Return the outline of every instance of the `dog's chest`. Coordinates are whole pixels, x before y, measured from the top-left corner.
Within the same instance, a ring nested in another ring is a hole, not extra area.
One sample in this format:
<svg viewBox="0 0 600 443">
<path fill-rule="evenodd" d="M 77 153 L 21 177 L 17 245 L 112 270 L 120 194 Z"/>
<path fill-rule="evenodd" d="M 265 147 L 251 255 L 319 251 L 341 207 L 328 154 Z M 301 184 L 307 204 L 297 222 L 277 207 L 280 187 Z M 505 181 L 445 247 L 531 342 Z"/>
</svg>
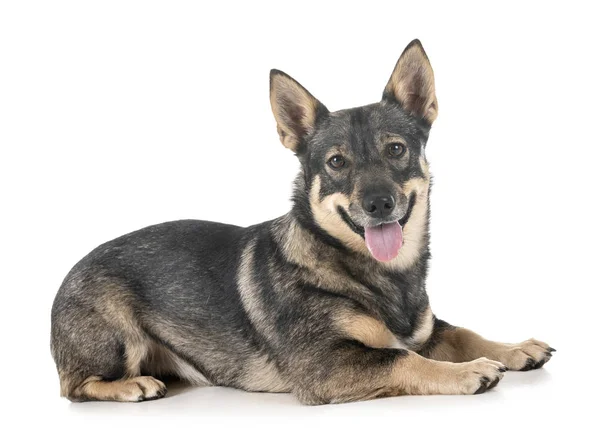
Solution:
<svg viewBox="0 0 600 443">
<path fill-rule="evenodd" d="M 350 336 L 370 347 L 377 348 L 389 348 L 404 349 L 416 351 L 422 348 L 431 335 L 433 328 L 433 316 L 428 306 L 418 317 L 418 321 L 416 321 L 409 334 L 394 333 L 390 327 L 373 313 L 369 314 L 360 313 L 356 313 L 348 315 L 342 315 L 338 320 L 340 328 Z"/>
<path fill-rule="evenodd" d="M 424 288 L 423 280 L 416 275 L 384 275 L 372 273 L 368 284 L 370 295 L 368 303 L 370 309 L 400 341 L 408 343 L 417 343 L 430 336 L 433 325 L 432 315 L 429 307 L 429 301 Z"/>
<path fill-rule="evenodd" d="M 399 348 L 414 350 L 419 350 L 429 338 L 433 330 L 434 318 L 430 308 L 428 298 L 419 279 L 403 278 L 389 278 L 374 273 L 369 275 L 369 279 L 364 279 L 361 286 L 368 289 L 365 298 L 365 292 L 362 292 L 362 302 L 369 312 L 369 316 L 377 322 L 377 326 L 370 321 L 365 323 L 364 327 L 371 331 L 369 335 L 376 347 Z"/>
<path fill-rule="evenodd" d="M 428 305 L 425 310 L 411 322 L 411 332 L 408 334 L 404 334 L 392 333 L 396 339 L 396 342 L 392 343 L 394 348 L 402 348 L 412 350 L 418 350 L 425 344 L 432 334 L 434 323 L 433 315 Z"/>
<path fill-rule="evenodd" d="M 348 261 L 344 262 L 321 260 L 319 267 L 311 267 L 311 272 L 304 275 L 316 286 L 331 292 L 341 294 L 358 302 L 363 309 L 342 321 L 347 332 L 370 346 L 376 347 L 399 348 L 417 350 L 429 339 L 433 329 L 433 316 L 430 309 L 424 283 L 425 275 L 418 268 L 411 271 L 402 273 L 361 262 Z"/>
</svg>

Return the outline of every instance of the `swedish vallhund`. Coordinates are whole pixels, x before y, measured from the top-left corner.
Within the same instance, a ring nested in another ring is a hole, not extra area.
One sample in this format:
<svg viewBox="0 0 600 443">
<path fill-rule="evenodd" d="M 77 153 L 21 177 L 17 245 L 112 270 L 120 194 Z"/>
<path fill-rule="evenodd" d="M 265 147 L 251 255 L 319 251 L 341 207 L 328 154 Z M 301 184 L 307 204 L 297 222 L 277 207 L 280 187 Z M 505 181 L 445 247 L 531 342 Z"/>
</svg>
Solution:
<svg viewBox="0 0 600 443">
<path fill-rule="evenodd" d="M 59 373 L 61 394 L 73 401 L 107 400 L 135 402 L 163 397 L 167 390 L 160 378 L 174 376 L 197 385 L 216 385 L 263 392 L 291 392 L 304 404 L 337 403 L 408 394 L 478 394 L 495 387 L 507 369 L 520 371 L 541 368 L 551 357 L 554 349 L 534 338 L 514 345 L 490 341 L 467 329 L 450 325 L 433 315 L 425 288 L 429 251 L 429 206 L 430 174 L 425 152 L 429 131 L 438 111 L 432 68 L 420 42 L 415 39 L 402 53 L 378 103 L 332 113 L 293 78 L 276 69 L 270 72 L 270 99 L 281 143 L 298 157 L 301 168 L 296 180 L 291 211 L 280 218 L 245 228 L 205 221 L 183 220 L 151 226 L 98 246 L 69 272 L 56 297 L 52 308 L 51 349 Z"/>
</svg>

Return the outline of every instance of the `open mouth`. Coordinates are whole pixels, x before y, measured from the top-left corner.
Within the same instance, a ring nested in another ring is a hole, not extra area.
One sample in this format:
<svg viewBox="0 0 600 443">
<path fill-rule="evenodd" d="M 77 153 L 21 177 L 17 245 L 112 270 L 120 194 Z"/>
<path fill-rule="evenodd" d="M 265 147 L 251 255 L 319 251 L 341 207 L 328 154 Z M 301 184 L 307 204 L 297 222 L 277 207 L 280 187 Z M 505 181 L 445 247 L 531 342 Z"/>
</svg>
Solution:
<svg viewBox="0 0 600 443">
<path fill-rule="evenodd" d="M 409 198 L 408 208 L 404 216 L 400 219 L 396 221 L 381 224 L 371 227 L 366 227 L 359 226 L 355 223 L 344 208 L 338 206 L 337 210 L 344 222 L 355 232 L 364 238 L 368 249 L 373 257 L 379 261 L 389 261 L 395 258 L 398 254 L 403 242 L 402 230 L 409 219 L 416 201 L 416 194 L 412 193 Z"/>
</svg>

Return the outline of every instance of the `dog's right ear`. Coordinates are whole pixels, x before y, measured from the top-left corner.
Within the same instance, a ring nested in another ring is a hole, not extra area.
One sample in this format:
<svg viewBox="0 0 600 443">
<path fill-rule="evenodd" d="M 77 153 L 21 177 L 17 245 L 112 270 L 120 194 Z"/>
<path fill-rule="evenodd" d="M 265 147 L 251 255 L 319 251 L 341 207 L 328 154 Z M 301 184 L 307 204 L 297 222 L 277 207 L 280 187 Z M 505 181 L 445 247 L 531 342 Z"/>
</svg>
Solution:
<svg viewBox="0 0 600 443">
<path fill-rule="evenodd" d="M 283 72 L 273 69 L 270 73 L 270 99 L 273 113 L 277 123 L 277 128 L 282 144 L 297 154 L 301 150 L 306 137 L 315 129 L 318 119 L 327 114 L 328 110 L 298 82 Z"/>
</svg>

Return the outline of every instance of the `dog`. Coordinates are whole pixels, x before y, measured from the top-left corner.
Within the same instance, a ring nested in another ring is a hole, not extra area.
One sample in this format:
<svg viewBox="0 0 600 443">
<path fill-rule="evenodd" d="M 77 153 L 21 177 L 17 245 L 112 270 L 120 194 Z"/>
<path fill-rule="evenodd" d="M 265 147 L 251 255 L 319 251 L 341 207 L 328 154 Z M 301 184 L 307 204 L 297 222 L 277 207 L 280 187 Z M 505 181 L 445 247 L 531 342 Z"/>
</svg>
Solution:
<svg viewBox="0 0 600 443">
<path fill-rule="evenodd" d="M 51 318 L 51 351 L 59 373 L 61 395 L 73 401 L 105 400 L 135 402 L 160 398 L 167 393 L 163 377 L 174 376 L 196 385 L 228 386 L 248 391 L 292 393 L 302 403 L 312 405 L 339 403 L 410 394 L 478 394 L 495 387 L 507 370 L 523 371 L 542 367 L 556 350 L 533 338 L 514 345 L 490 341 L 473 332 L 438 319 L 432 312 L 425 288 L 429 255 L 429 211 L 430 173 L 425 151 L 429 131 L 438 113 L 432 66 L 419 40 L 414 40 L 403 51 L 384 90 L 381 101 L 361 107 L 332 112 L 289 75 L 275 69 L 270 72 L 270 99 L 281 143 L 296 155 L 302 166 L 295 182 L 292 210 L 280 218 L 245 228 L 206 221 L 182 220 L 147 227 L 101 245 L 76 264 L 64 280 L 53 303 Z"/>
</svg>

